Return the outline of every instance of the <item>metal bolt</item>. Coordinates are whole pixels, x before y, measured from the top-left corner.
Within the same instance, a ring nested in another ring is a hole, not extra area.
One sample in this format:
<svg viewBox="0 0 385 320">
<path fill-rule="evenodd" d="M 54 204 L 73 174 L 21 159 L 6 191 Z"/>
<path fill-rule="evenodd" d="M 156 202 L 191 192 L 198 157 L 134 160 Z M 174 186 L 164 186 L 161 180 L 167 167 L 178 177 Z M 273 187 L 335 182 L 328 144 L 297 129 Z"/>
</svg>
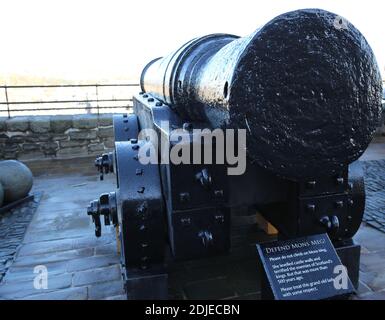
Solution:
<svg viewBox="0 0 385 320">
<path fill-rule="evenodd" d="M 136 139 L 130 139 L 130 143 L 135 144 L 139 141 Z"/>
<path fill-rule="evenodd" d="M 350 216 L 347 216 L 348 221 L 349 220 L 352 220 L 352 216 L 348 215 Z"/>
<path fill-rule="evenodd" d="M 136 175 L 142 175 L 143 173 L 143 169 L 136 169 Z"/>
<path fill-rule="evenodd" d="M 146 230 L 146 226 L 145 225 L 141 225 L 139 228 L 140 232 L 141 230 L 142 232 Z"/>
<path fill-rule="evenodd" d="M 353 206 L 354 202 L 352 199 L 349 199 L 348 202 L 349 206 Z"/>
<path fill-rule="evenodd" d="M 133 150 L 137 150 L 141 147 L 137 144 L 133 146 L 132 147 Z"/>
<path fill-rule="evenodd" d="M 215 189 L 214 194 L 216 198 L 220 198 L 223 197 L 223 190 L 216 190 Z"/>
<path fill-rule="evenodd" d="M 154 98 L 148 98 L 148 102 L 154 102 Z"/>
<path fill-rule="evenodd" d="M 215 215 L 215 220 L 219 222 L 219 223 L 223 223 L 225 219 L 224 220 L 224 215 L 222 214 L 217 214 L 219 215 Z"/>
<path fill-rule="evenodd" d="M 179 194 L 179 198 L 180 202 L 185 203 L 190 201 L 190 194 L 187 192 L 183 192 Z"/>
<path fill-rule="evenodd" d="M 136 191 L 139 193 L 144 193 L 145 189 L 145 187 L 141 187 Z"/>
<path fill-rule="evenodd" d="M 316 181 L 308 181 L 306 185 L 308 189 L 314 189 L 314 188 L 316 185 Z"/>
<path fill-rule="evenodd" d="M 156 105 L 158 107 L 163 105 L 163 103 L 161 102 L 156 102 L 155 106 Z"/>
<path fill-rule="evenodd" d="M 127 118 L 128 115 L 127 114 L 123 114 L 123 117 L 126 118 Z"/>
<path fill-rule="evenodd" d="M 311 213 L 315 212 L 316 208 L 317 207 L 313 204 L 308 204 L 307 207 L 307 211 L 309 212 L 313 212 Z"/>
<path fill-rule="evenodd" d="M 344 182 L 344 178 L 340 177 L 339 176 L 336 180 L 337 185 L 342 185 Z"/>
<path fill-rule="evenodd" d="M 138 93 L 140 94 L 138 95 L 143 95 L 145 93 L 142 91 Z"/>
<path fill-rule="evenodd" d="M 137 161 L 139 160 L 139 156 L 137 155 L 136 155 L 132 158 Z"/>
<path fill-rule="evenodd" d="M 147 94 L 143 94 L 143 97 L 146 98 L 149 96 Z"/>
<path fill-rule="evenodd" d="M 338 208 L 343 208 L 344 203 L 342 202 L 344 201 L 336 201 L 335 203 L 335 207 Z"/>
<path fill-rule="evenodd" d="M 181 221 L 182 226 L 187 226 L 191 225 L 191 219 L 189 218 L 181 218 L 180 223 Z"/>
<path fill-rule="evenodd" d="M 148 246 L 148 244 L 146 243 L 142 243 L 141 246 L 143 248 L 147 248 Z"/>
<path fill-rule="evenodd" d="M 125 132 L 129 131 L 129 129 L 130 128 L 126 127 L 124 129 Z"/>
</svg>

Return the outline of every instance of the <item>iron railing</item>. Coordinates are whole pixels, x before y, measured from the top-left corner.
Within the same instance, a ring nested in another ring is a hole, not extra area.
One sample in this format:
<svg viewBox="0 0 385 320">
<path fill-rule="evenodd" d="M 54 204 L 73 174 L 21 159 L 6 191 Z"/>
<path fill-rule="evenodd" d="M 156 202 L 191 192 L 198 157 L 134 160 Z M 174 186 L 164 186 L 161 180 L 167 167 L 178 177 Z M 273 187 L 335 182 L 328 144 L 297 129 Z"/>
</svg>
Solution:
<svg viewBox="0 0 385 320">
<path fill-rule="evenodd" d="M 132 95 L 139 90 L 139 85 L 134 83 L 127 84 L 72 84 L 50 85 L 6 85 L 0 86 L 0 116 L 6 116 L 9 118 L 14 115 L 31 115 L 81 113 L 90 113 L 123 112 L 132 108 Z M 52 95 L 60 98 L 52 99 Z M 1 90 L 4 94 L 1 98 Z"/>
</svg>

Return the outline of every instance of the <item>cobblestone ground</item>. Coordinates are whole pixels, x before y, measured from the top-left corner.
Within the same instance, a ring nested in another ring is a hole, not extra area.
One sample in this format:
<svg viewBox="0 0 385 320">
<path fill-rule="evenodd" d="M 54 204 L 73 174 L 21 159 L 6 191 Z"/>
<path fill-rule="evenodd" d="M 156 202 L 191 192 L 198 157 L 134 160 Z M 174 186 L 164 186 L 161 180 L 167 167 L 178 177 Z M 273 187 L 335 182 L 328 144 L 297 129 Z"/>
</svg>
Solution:
<svg viewBox="0 0 385 320">
<path fill-rule="evenodd" d="M 22 204 L 6 213 L 0 215 L 0 282 L 11 264 L 12 264 L 13 260 L 18 248 L 21 244 L 26 230 L 31 220 L 41 198 L 41 192 L 34 195 L 34 199 Z"/>
<path fill-rule="evenodd" d="M 44 191 L 44 195 L 13 261 L 0 284 L 0 299 L 125 299 L 120 273 L 118 258 L 113 230 L 103 227 L 102 238 L 96 238 L 91 220 L 86 214 L 86 206 L 101 193 L 115 190 L 115 177 L 109 176 L 100 183 L 89 158 L 84 164 L 79 160 L 65 162 L 56 162 L 30 165 L 37 174 L 33 191 Z M 171 299 L 260 299 L 260 281 L 257 270 L 255 243 L 271 239 L 258 229 L 253 216 L 236 215 L 233 216 L 232 249 L 229 255 L 199 260 L 171 263 L 169 270 L 169 292 Z M 360 273 L 360 285 L 356 299 L 385 299 L 385 234 L 368 226 L 364 222 L 354 240 L 362 246 Z M 48 289 L 37 289 L 33 288 L 34 268 L 38 265 L 45 265 L 48 270 Z M 371 157 L 362 160 L 375 160 L 376 152 L 369 151 Z"/>
<path fill-rule="evenodd" d="M 365 210 L 364 221 L 371 226 L 385 233 L 385 165 L 385 160 L 373 160 L 363 162 L 364 164 L 365 179 L 366 199 L 366 205 Z"/>
<path fill-rule="evenodd" d="M 52 174 L 35 177 L 33 192 L 44 191 L 40 204 L 28 228 L 22 243 L 18 249 L 16 257 L 0 283 L 0 299 L 124 299 L 118 256 L 116 250 L 115 236 L 113 230 L 104 228 L 102 237 L 97 239 L 94 235 L 94 227 L 86 213 L 86 208 L 89 201 L 95 198 L 101 193 L 109 191 L 113 188 L 114 183 L 113 176 L 102 183 L 97 180 L 97 175 L 90 176 L 76 173 L 70 168 L 61 167 L 62 175 Z M 34 268 L 39 265 L 44 265 L 48 271 L 48 289 L 35 289 L 33 283 L 35 277 Z M 65 164 L 70 165 L 71 161 Z"/>
</svg>

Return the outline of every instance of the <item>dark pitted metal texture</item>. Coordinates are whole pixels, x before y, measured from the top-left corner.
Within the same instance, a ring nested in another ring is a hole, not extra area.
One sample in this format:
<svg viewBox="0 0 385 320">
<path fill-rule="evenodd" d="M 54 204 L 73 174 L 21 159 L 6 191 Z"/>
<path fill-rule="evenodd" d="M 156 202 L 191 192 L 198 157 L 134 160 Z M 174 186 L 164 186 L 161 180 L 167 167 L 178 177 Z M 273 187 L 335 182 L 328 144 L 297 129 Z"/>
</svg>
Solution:
<svg viewBox="0 0 385 320">
<path fill-rule="evenodd" d="M 205 120 L 213 127 L 247 129 L 247 154 L 261 166 L 280 176 L 294 180 L 320 176 L 340 171 L 343 167 L 357 159 L 364 151 L 371 140 L 380 118 L 382 87 L 380 74 L 373 52 L 363 36 L 352 24 L 335 14 L 320 9 L 306 9 L 285 13 L 275 18 L 246 38 L 222 35 L 201 38 L 189 43 L 171 55 L 172 59 L 159 59 L 147 68 L 142 76 L 142 88 L 170 105 L 183 117 L 189 120 Z M 161 65 L 167 61 L 167 73 L 159 74 L 158 81 L 146 74 L 162 73 Z M 216 36 L 221 43 L 216 45 Z"/>
</svg>

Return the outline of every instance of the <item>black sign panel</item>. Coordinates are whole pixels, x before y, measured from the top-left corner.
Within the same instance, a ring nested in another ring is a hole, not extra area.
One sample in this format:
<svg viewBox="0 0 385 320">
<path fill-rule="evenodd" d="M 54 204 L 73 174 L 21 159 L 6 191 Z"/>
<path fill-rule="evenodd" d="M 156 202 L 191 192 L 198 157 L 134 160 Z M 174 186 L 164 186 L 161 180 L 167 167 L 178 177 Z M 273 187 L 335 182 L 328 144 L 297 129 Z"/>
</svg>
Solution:
<svg viewBox="0 0 385 320">
<path fill-rule="evenodd" d="M 352 284 L 348 276 L 346 268 L 342 264 L 327 234 L 322 234 L 284 241 L 276 241 L 257 245 L 258 252 L 264 269 L 268 284 L 270 286 L 274 299 L 279 300 L 308 300 L 325 299 L 348 294 L 354 291 Z"/>
</svg>

